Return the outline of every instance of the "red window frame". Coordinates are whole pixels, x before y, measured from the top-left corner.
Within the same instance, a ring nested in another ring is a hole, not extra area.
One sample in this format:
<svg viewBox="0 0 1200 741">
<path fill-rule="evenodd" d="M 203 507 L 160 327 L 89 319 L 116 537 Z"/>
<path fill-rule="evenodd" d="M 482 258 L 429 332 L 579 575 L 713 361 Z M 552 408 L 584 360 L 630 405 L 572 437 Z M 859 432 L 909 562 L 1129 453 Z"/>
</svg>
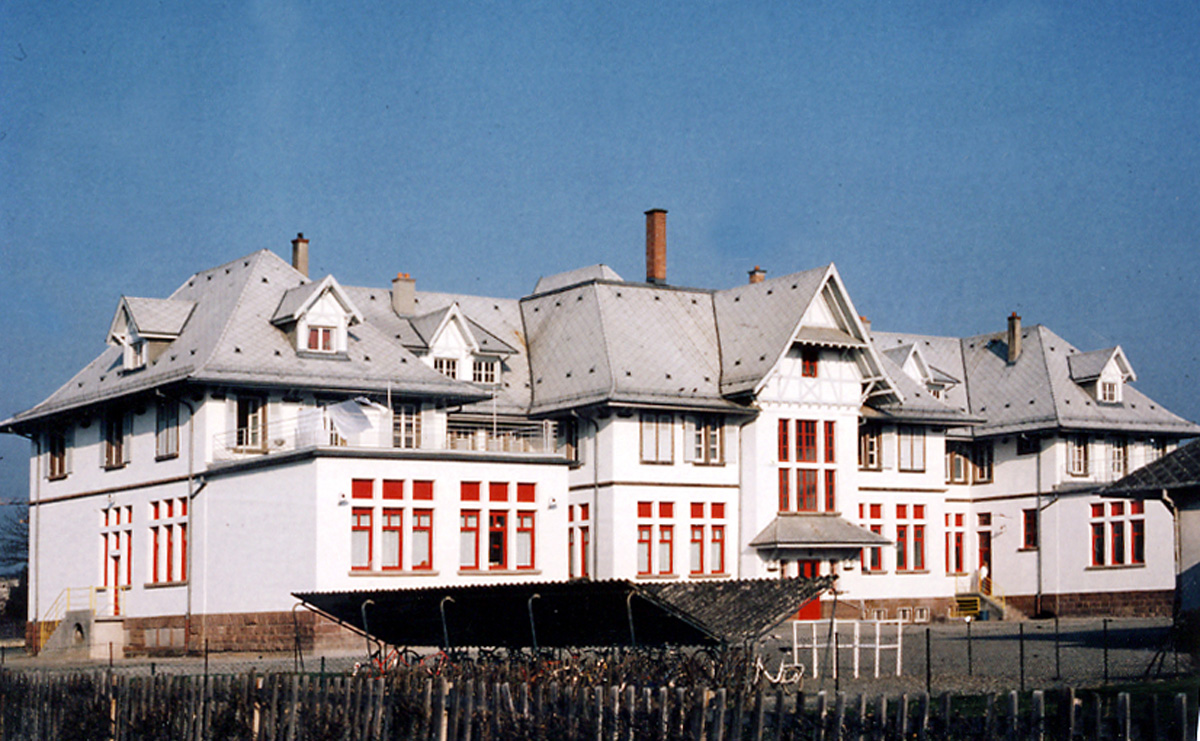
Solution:
<svg viewBox="0 0 1200 741">
<path fill-rule="evenodd" d="M 711 537 L 710 546 L 712 550 L 710 561 L 710 568 L 713 573 L 725 573 L 725 525 L 711 525 Z"/>
<path fill-rule="evenodd" d="M 802 377 L 810 378 L 814 378 L 818 377 L 819 354 L 819 348 L 805 347 L 801 349 L 801 363 Z"/>
<path fill-rule="evenodd" d="M 913 565 L 913 570 L 920 571 L 925 571 L 925 529 L 924 525 L 915 524 L 913 528 L 912 557 Z"/>
<path fill-rule="evenodd" d="M 517 561 L 515 565 L 518 570 L 535 568 L 536 558 L 535 511 L 518 511 L 516 525 L 517 549 L 516 557 Z M 520 561 L 521 541 L 526 538 L 528 539 L 528 562 Z"/>
<path fill-rule="evenodd" d="M 659 517 L 664 518 L 672 518 L 674 510 L 674 502 L 659 502 Z"/>
<path fill-rule="evenodd" d="M 964 533 L 960 532 L 954 532 L 954 551 L 955 569 L 954 573 L 964 573 L 963 564 L 964 538 Z"/>
<path fill-rule="evenodd" d="M 796 425 L 795 441 L 796 449 L 796 462 L 817 462 L 817 426 L 815 420 L 797 420 Z"/>
<path fill-rule="evenodd" d="M 459 543 L 460 547 L 459 562 L 459 570 L 479 570 L 479 556 L 480 552 L 479 535 L 480 527 L 479 522 L 480 510 L 461 510 L 460 515 L 460 534 Z M 465 562 L 462 550 L 464 534 L 471 534 L 473 562 Z"/>
<path fill-rule="evenodd" d="M 785 462 L 789 461 L 790 448 L 789 441 L 789 433 L 790 425 L 789 420 L 783 419 L 778 420 L 778 458 L 779 462 Z"/>
<path fill-rule="evenodd" d="M 908 525 L 897 525 L 896 530 L 896 571 L 908 571 Z"/>
<path fill-rule="evenodd" d="M 705 542 L 704 533 L 705 529 L 703 525 L 693 525 L 690 529 L 690 548 L 692 559 L 690 566 L 690 573 L 694 575 L 704 574 L 704 546 Z"/>
<path fill-rule="evenodd" d="M 180 537 L 180 556 L 179 560 L 180 564 L 179 581 L 186 581 L 188 577 L 187 566 L 187 523 L 180 523 L 178 526 Z"/>
<path fill-rule="evenodd" d="M 161 581 L 160 562 L 159 554 L 160 550 L 160 539 L 159 526 L 152 527 L 152 583 L 158 583 Z"/>
<path fill-rule="evenodd" d="M 508 490 L 510 485 L 506 482 L 489 482 L 488 489 L 489 501 L 494 502 L 507 502 L 509 494 Z"/>
<path fill-rule="evenodd" d="M 705 506 L 703 502 L 693 502 L 690 506 L 691 519 L 703 519 Z"/>
<path fill-rule="evenodd" d="M 589 552 L 590 542 L 590 529 L 586 526 L 580 527 L 581 569 L 581 578 L 588 578 L 590 574 Z"/>
<path fill-rule="evenodd" d="M 877 572 L 882 570 L 882 548 L 878 546 L 865 549 L 862 555 L 863 567 L 867 572 Z M 869 525 L 870 532 L 877 534 L 882 535 L 882 525 Z"/>
<path fill-rule="evenodd" d="M 460 487 L 460 497 L 461 501 L 480 501 L 480 482 L 461 482 Z"/>
<path fill-rule="evenodd" d="M 1114 521 L 1110 523 L 1110 561 L 1111 565 L 1124 565 L 1125 561 L 1125 522 L 1122 520 L 1118 521 Z"/>
<path fill-rule="evenodd" d="M 384 500 L 399 500 L 404 498 L 404 480 L 397 480 L 383 479 L 381 487 L 381 495 Z"/>
<path fill-rule="evenodd" d="M 576 532 L 575 528 L 569 528 L 568 535 L 568 562 L 569 578 L 576 578 L 576 574 L 577 566 L 575 545 L 576 547 Z"/>
<path fill-rule="evenodd" d="M 815 512 L 818 508 L 817 473 L 816 469 L 797 469 L 797 510 L 804 512 Z"/>
<path fill-rule="evenodd" d="M 651 525 L 639 525 L 637 528 L 637 566 L 639 575 L 649 575 L 653 573 L 652 565 L 653 563 L 652 557 L 653 529 Z"/>
<path fill-rule="evenodd" d="M 353 564 L 353 552 L 351 556 L 351 570 L 370 570 L 373 553 L 372 508 L 352 508 L 352 533 L 365 532 L 367 537 L 366 564 Z"/>
<path fill-rule="evenodd" d="M 711 508 L 711 517 L 714 519 L 723 519 L 725 516 L 725 503 L 712 503 Z"/>
<path fill-rule="evenodd" d="M 174 566 L 174 555 L 173 551 L 174 539 L 173 527 L 169 525 L 164 526 L 166 539 L 165 546 L 165 581 L 170 582 L 175 581 L 173 568 Z"/>
<path fill-rule="evenodd" d="M 381 525 L 384 541 L 381 545 L 381 570 L 401 570 L 403 563 L 403 509 L 391 508 L 384 508 L 382 512 L 382 520 Z M 396 533 L 395 560 L 395 565 L 387 565 L 387 555 L 383 551 L 387 544 L 385 536 L 389 533 Z"/>
<path fill-rule="evenodd" d="M 837 512 L 836 499 L 836 471 L 828 468 L 825 472 L 825 512 Z"/>
<path fill-rule="evenodd" d="M 413 481 L 412 488 L 412 496 L 414 500 L 433 500 L 433 481 L 421 480 Z"/>
<path fill-rule="evenodd" d="M 1038 548 L 1039 539 L 1038 526 L 1038 513 L 1036 509 L 1025 509 L 1023 512 L 1022 530 L 1023 536 L 1022 544 L 1024 549 L 1034 549 Z"/>
<path fill-rule="evenodd" d="M 827 463 L 832 463 L 836 462 L 836 423 L 833 421 L 824 421 L 825 449 L 824 461 Z"/>
<path fill-rule="evenodd" d="M 1091 523 L 1091 546 L 1092 558 L 1091 562 L 1093 566 L 1101 566 L 1105 565 L 1105 524 L 1102 522 Z"/>
<path fill-rule="evenodd" d="M 536 500 L 536 485 L 533 483 L 517 483 L 517 503 L 534 503 Z"/>
<path fill-rule="evenodd" d="M 374 479 L 352 479 L 351 496 L 352 499 L 373 499 L 373 489 Z"/>
<path fill-rule="evenodd" d="M 411 565 L 411 570 L 432 570 L 433 534 L 432 521 L 434 512 L 430 509 L 415 509 L 412 516 L 413 528 L 413 542 L 414 548 Z M 414 547 L 421 541 L 417 533 L 423 533 L 426 545 L 425 553 L 418 554 Z M 418 558 L 419 554 L 424 558 Z"/>
<path fill-rule="evenodd" d="M 1145 564 L 1145 521 L 1140 519 L 1130 520 L 1130 538 L 1131 542 L 1130 559 L 1131 564 Z"/>
<path fill-rule="evenodd" d="M 779 471 L 779 512 L 789 512 L 791 507 L 790 488 L 791 469 L 781 468 Z"/>
<path fill-rule="evenodd" d="M 638 518 L 653 518 L 653 502 L 641 501 L 637 505 L 637 514 Z"/>
<path fill-rule="evenodd" d="M 507 511 L 491 511 L 488 516 L 488 565 L 491 570 L 508 570 L 508 544 L 507 531 L 508 515 Z"/>
<path fill-rule="evenodd" d="M 673 535 L 674 529 L 672 525 L 659 525 L 659 555 L 658 574 L 674 574 L 674 540 Z"/>
<path fill-rule="evenodd" d="M 590 508 L 589 504 L 585 503 L 579 505 L 580 521 L 586 521 L 590 519 Z"/>
</svg>

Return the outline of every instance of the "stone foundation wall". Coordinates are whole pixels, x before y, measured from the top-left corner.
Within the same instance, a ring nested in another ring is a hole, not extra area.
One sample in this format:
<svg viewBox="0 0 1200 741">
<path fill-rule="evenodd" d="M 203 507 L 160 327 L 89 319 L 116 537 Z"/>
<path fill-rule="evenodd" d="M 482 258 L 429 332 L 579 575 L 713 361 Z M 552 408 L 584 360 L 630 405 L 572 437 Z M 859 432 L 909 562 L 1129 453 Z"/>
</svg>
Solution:
<svg viewBox="0 0 1200 741">
<path fill-rule="evenodd" d="M 360 648 L 363 640 L 361 636 L 310 611 L 194 615 L 189 626 L 185 615 L 125 618 L 126 656 L 165 656 L 204 652 L 206 645 L 209 652 L 285 652 L 294 650 L 298 642 L 302 652 Z"/>
<path fill-rule="evenodd" d="M 1171 617 L 1173 613 L 1174 590 L 1148 590 L 1139 591 L 1070 593 L 1042 595 L 1041 612 L 1062 617 Z M 1028 617 L 1035 616 L 1035 595 L 1013 595 L 1006 598 L 1006 603 Z"/>
</svg>

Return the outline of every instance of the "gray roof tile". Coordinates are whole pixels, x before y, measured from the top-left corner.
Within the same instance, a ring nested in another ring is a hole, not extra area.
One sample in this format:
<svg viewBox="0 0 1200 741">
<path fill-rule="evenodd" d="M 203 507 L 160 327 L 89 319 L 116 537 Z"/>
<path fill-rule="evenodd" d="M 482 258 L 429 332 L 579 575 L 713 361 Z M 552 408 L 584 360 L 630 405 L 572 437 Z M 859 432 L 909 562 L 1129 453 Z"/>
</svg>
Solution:
<svg viewBox="0 0 1200 741">
<path fill-rule="evenodd" d="M 191 301 L 134 297 L 125 297 L 124 301 L 129 310 L 138 332 L 143 335 L 163 335 L 174 336 L 179 334 L 195 307 L 195 302 Z"/>
<path fill-rule="evenodd" d="M 892 543 L 887 538 L 850 522 L 838 515 L 818 513 L 786 513 L 779 515 L 751 540 L 749 546 L 757 548 L 837 547 L 883 546 Z"/>
</svg>

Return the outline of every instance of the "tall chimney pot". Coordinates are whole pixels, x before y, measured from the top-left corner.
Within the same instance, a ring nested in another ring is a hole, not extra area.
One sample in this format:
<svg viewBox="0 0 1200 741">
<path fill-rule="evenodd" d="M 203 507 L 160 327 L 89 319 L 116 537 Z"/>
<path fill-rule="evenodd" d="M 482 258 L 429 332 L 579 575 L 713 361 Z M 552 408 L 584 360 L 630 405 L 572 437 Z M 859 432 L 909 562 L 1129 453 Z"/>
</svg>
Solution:
<svg viewBox="0 0 1200 741">
<path fill-rule="evenodd" d="M 646 279 L 648 283 L 661 285 L 666 283 L 666 217 L 667 211 L 663 209 L 652 209 L 645 212 L 646 218 Z"/>
<path fill-rule="evenodd" d="M 767 271 L 762 269 L 756 265 L 753 270 L 748 271 L 749 275 L 749 284 L 755 284 L 763 282 Z"/>
<path fill-rule="evenodd" d="M 1007 362 L 1010 364 L 1015 363 L 1021 354 L 1021 318 L 1014 310 L 1008 319 L 1007 342 Z"/>
<path fill-rule="evenodd" d="M 304 237 L 303 233 L 298 233 L 297 238 L 292 241 L 292 267 L 308 278 L 309 253 L 309 240 Z"/>
<path fill-rule="evenodd" d="M 392 281 L 392 308 L 398 316 L 411 316 L 415 314 L 416 305 L 415 288 L 415 280 L 407 273 L 399 273 Z"/>
</svg>

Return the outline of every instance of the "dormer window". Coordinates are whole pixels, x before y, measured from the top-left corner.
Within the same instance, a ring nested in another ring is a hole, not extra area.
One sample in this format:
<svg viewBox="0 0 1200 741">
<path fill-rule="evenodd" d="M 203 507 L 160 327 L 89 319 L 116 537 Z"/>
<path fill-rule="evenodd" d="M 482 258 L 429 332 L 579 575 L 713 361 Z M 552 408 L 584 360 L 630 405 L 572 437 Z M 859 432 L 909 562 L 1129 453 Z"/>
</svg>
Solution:
<svg viewBox="0 0 1200 741">
<path fill-rule="evenodd" d="M 473 382 L 480 384 L 494 385 L 497 381 L 497 360 L 490 358 L 476 359 L 473 362 L 472 378 Z"/>
<path fill-rule="evenodd" d="M 458 378 L 458 363 L 457 359 L 439 357 L 434 359 L 434 370 L 450 378 Z"/>
<path fill-rule="evenodd" d="M 334 337 L 336 328 L 332 327 L 318 326 L 314 326 L 310 325 L 308 333 L 308 345 L 307 350 L 315 352 L 335 352 Z"/>
<path fill-rule="evenodd" d="M 124 349 L 124 370 L 135 370 L 146 367 L 146 349 L 147 345 L 146 341 L 141 339 L 130 342 L 126 342 Z"/>
<path fill-rule="evenodd" d="M 1106 403 L 1117 403 L 1120 401 L 1119 384 L 1115 381 L 1103 380 L 1099 382 L 1099 392 L 1098 397 L 1101 402 Z"/>
<path fill-rule="evenodd" d="M 806 347 L 801 350 L 801 363 L 802 377 L 811 378 L 816 378 L 818 374 L 819 349 L 811 347 Z"/>
</svg>

